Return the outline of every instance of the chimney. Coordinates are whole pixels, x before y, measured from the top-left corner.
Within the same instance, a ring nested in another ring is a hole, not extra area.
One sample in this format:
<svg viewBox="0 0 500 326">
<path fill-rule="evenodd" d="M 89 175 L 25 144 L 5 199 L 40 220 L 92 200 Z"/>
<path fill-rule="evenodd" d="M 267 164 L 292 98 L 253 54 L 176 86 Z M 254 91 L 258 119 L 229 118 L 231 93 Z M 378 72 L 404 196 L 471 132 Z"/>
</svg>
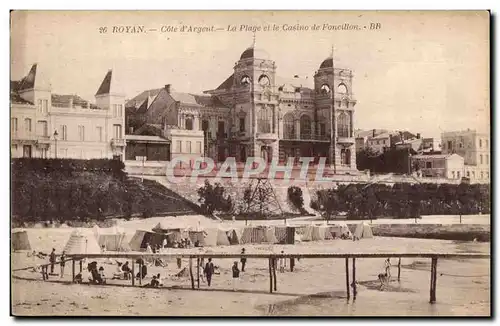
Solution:
<svg viewBox="0 0 500 326">
<path fill-rule="evenodd" d="M 373 129 L 372 133 L 372 137 L 375 137 L 376 135 L 376 129 Z"/>
<path fill-rule="evenodd" d="M 171 84 L 167 84 L 166 86 L 165 84 L 165 89 L 169 95 L 171 91 Z"/>
<path fill-rule="evenodd" d="M 417 133 L 417 137 L 416 135 L 417 139 L 419 139 L 421 138 L 421 134 L 419 133 Z"/>
<path fill-rule="evenodd" d="M 72 96 L 69 100 L 69 108 L 72 109 L 73 107 L 73 100 Z"/>
</svg>

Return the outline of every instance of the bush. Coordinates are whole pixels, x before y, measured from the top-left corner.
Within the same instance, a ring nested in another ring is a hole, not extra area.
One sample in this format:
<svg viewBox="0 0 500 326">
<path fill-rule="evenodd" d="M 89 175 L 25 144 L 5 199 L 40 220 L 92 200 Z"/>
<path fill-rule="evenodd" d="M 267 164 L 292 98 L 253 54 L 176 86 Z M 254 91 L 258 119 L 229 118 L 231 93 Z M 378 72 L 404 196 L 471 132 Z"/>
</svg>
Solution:
<svg viewBox="0 0 500 326">
<path fill-rule="evenodd" d="M 462 184 L 458 185 L 446 184 L 417 184 L 397 183 L 391 186 L 380 184 L 361 184 L 339 185 L 337 189 L 330 189 L 318 191 L 315 206 L 327 219 L 340 212 L 346 212 L 348 219 L 374 219 L 378 217 L 411 218 L 418 218 L 422 215 L 471 214 L 490 213 L 491 202 L 489 185 L 475 184 Z"/>
<path fill-rule="evenodd" d="M 287 191 L 287 199 L 291 206 L 293 208 L 297 211 L 302 213 L 304 210 L 303 204 L 304 204 L 302 189 L 296 186 L 290 186 Z"/>
<path fill-rule="evenodd" d="M 205 180 L 204 186 L 198 189 L 199 201 L 201 204 L 201 209 L 207 214 L 211 215 L 217 211 L 224 212 L 228 212 L 232 211 L 233 206 L 231 197 L 229 195 L 225 196 L 225 189 L 220 183 L 216 183 L 213 187 L 208 180 Z"/>
</svg>

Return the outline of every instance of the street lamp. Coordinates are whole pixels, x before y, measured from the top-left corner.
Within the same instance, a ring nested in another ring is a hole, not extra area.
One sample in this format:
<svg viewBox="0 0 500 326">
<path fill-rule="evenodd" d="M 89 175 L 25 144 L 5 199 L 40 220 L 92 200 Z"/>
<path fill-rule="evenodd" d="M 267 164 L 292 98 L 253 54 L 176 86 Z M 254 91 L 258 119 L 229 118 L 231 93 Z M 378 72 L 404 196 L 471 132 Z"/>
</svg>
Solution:
<svg viewBox="0 0 500 326">
<path fill-rule="evenodd" d="M 58 134 L 57 130 L 55 130 L 53 135 L 55 142 L 55 157 L 57 160 L 57 146 Z"/>
</svg>

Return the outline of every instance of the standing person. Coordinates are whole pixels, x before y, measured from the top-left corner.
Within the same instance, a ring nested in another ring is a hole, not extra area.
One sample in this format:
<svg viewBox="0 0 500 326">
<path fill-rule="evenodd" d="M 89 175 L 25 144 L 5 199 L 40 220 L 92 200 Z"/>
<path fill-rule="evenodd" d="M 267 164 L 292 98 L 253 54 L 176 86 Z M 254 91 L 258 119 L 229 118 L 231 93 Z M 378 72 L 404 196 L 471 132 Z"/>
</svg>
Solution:
<svg viewBox="0 0 500 326">
<path fill-rule="evenodd" d="M 233 291 L 237 291 L 236 290 L 238 284 L 240 271 L 238 267 L 238 263 L 239 262 L 235 261 L 232 267 Z"/>
<path fill-rule="evenodd" d="M 182 260 L 179 256 L 177 259 L 177 265 L 178 269 L 181 269 L 182 265 Z"/>
<path fill-rule="evenodd" d="M 283 256 L 281 259 L 280 257 L 280 269 L 279 267 L 280 273 L 284 273 L 285 272 L 286 264 L 286 260 Z M 281 251 L 281 254 L 284 254 L 284 251 Z"/>
<path fill-rule="evenodd" d="M 65 251 L 63 251 L 61 256 L 60 257 L 60 267 L 61 273 L 60 278 L 62 278 L 64 274 L 65 264 L 66 254 L 65 256 Z"/>
<path fill-rule="evenodd" d="M 50 267 L 51 265 L 50 273 L 53 274 L 54 274 L 54 266 L 56 261 L 56 257 L 55 248 L 53 248 L 51 253 L 50 255 L 49 262 L 51 263 Z"/>
<path fill-rule="evenodd" d="M 206 264 L 204 269 L 204 273 L 206 277 L 208 286 L 211 286 L 211 282 L 212 276 L 214 273 L 214 266 L 211 258 L 209 258 L 207 264 Z"/>
<path fill-rule="evenodd" d="M 241 272 L 244 272 L 245 271 L 245 267 L 247 260 L 247 258 L 243 257 L 242 256 L 241 261 L 240 259 L 242 265 Z M 245 253 L 245 248 L 243 248 L 241 252 L 242 255 L 246 254 Z"/>
<path fill-rule="evenodd" d="M 387 282 L 390 282 L 391 274 L 391 270 L 390 272 L 391 266 L 390 258 L 387 258 L 385 261 L 385 265 L 384 263 L 385 268 L 385 272 L 387 276 Z"/>
</svg>

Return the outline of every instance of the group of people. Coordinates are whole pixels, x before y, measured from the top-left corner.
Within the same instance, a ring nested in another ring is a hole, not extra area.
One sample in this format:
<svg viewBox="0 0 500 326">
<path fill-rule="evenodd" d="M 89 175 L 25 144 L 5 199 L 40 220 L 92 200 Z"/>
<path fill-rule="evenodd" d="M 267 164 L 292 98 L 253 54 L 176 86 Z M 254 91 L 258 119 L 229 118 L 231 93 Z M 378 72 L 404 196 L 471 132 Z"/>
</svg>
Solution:
<svg viewBox="0 0 500 326">
<path fill-rule="evenodd" d="M 67 257 L 65 251 L 63 251 L 59 258 L 59 264 L 57 261 L 57 255 L 54 247 L 49 255 L 45 253 L 33 251 L 32 253 L 28 253 L 28 257 L 38 258 L 44 260 L 48 258 L 49 264 L 44 264 L 38 267 L 33 267 L 33 271 L 36 272 L 41 271 L 43 279 L 48 281 L 49 275 L 53 276 L 57 276 L 58 274 L 55 273 L 55 266 L 58 265 L 60 266 L 60 273 L 59 275 L 61 279 L 64 275 L 65 265 Z M 50 272 L 49 274 L 48 268 L 50 265 Z"/>
</svg>

